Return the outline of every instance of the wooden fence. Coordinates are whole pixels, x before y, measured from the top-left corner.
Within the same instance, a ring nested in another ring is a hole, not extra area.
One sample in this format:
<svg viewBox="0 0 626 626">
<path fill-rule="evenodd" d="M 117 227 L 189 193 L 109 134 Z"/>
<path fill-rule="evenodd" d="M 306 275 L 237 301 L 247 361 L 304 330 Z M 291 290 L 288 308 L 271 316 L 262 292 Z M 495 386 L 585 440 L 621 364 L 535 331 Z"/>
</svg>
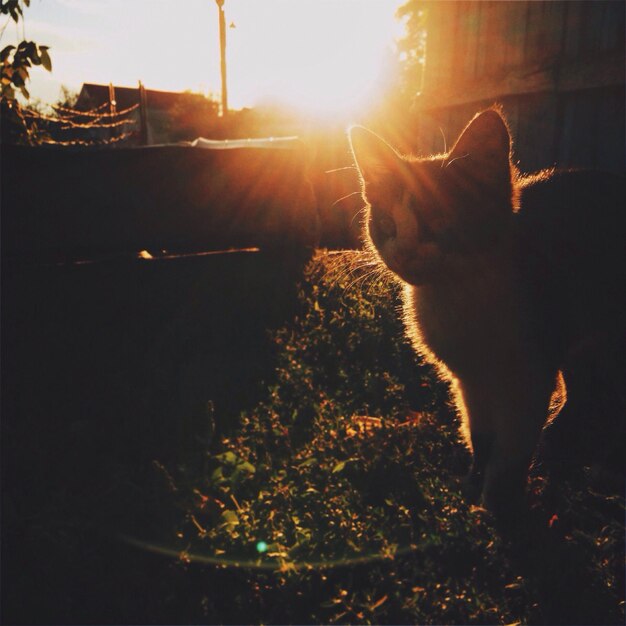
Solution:
<svg viewBox="0 0 626 626">
<path fill-rule="evenodd" d="M 211 148 L 176 145 L 133 148 L 90 150 L 44 147 L 3 146 L 2 171 L 2 257 L 86 258 L 120 252 L 200 251 L 239 247 L 261 247 L 288 251 L 319 244 L 320 228 L 317 201 L 307 174 L 307 154 L 299 140 L 274 141 L 269 148 L 258 142 L 219 142 Z"/>
<path fill-rule="evenodd" d="M 478 110 L 499 102 L 507 115 L 515 140 L 514 150 L 522 169 L 527 171 L 553 165 L 568 167 L 578 166 L 622 170 L 625 165 L 625 59 L 624 54 L 625 2 L 600 0 L 596 1 L 521 1 L 513 2 L 477 1 L 423 2 L 427 23 L 427 47 L 423 92 L 416 97 L 415 116 L 418 150 L 423 153 L 443 151 L 442 130 L 449 144 Z"/>
</svg>

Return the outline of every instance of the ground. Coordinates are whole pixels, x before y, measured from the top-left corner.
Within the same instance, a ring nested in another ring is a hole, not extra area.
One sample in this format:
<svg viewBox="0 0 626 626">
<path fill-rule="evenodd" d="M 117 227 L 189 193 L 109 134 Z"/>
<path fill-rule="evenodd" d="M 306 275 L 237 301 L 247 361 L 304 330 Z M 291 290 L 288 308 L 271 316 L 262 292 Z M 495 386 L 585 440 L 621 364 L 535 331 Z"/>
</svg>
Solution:
<svg viewBox="0 0 626 626">
<path fill-rule="evenodd" d="M 3 598 L 2 623 L 624 623 L 624 507 L 622 478 L 605 468 L 580 464 L 557 476 L 541 463 L 530 476 L 530 513 L 515 532 L 502 534 L 486 511 L 465 501 L 460 492 L 460 478 L 470 463 L 446 389 L 406 344 L 397 313 L 398 288 L 346 257 L 321 253 L 307 266 L 264 254 L 243 253 L 172 261 L 117 260 L 83 266 L 3 266 Z"/>
</svg>

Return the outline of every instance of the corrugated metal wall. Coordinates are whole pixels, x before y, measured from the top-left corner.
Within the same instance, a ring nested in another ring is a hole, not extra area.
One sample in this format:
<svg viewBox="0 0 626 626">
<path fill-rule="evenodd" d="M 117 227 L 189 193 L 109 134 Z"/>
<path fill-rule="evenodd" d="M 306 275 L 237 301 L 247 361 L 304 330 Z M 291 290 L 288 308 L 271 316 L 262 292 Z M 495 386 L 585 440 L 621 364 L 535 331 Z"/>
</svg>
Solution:
<svg viewBox="0 0 626 626">
<path fill-rule="evenodd" d="M 495 103 L 501 103 L 515 137 L 515 152 L 522 169 L 528 171 L 556 164 L 563 167 L 581 166 L 623 170 L 625 166 L 625 4 L 622 0 L 506 2 L 475 1 L 426 2 L 428 38 L 423 93 L 417 97 L 415 107 L 418 151 L 422 153 L 443 151 L 442 130 L 449 145 L 476 112 Z"/>
</svg>

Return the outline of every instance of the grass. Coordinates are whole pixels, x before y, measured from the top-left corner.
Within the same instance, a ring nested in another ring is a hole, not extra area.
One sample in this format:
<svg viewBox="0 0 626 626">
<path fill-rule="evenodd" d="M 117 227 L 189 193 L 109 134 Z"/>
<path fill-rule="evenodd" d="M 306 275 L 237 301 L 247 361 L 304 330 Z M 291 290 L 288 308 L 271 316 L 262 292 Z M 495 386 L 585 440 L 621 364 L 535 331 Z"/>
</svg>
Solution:
<svg viewBox="0 0 626 626">
<path fill-rule="evenodd" d="M 460 442 L 454 412 L 448 404 L 447 389 L 413 353 L 406 342 L 397 316 L 398 290 L 380 277 L 361 282 L 351 272 L 336 272 L 331 257 L 322 255 L 308 267 L 299 295 L 300 310 L 294 321 L 276 333 L 277 371 L 264 401 L 241 415 L 238 425 L 218 441 L 209 442 L 187 465 L 171 473 L 161 469 L 180 513 L 166 553 L 177 557 L 177 568 L 196 579 L 207 574 L 207 585 L 198 587 L 197 617 L 212 623 L 422 623 L 426 624 L 619 623 L 623 620 L 623 499 L 620 495 L 594 492 L 588 467 L 559 486 L 559 498 L 548 498 L 547 477 L 538 470 L 533 478 L 535 508 L 532 526 L 511 540 L 503 541 L 485 510 L 468 505 L 459 493 L 459 475 L 468 468 L 468 454 Z M 211 584 L 221 572 L 228 584 L 217 597 Z"/>
<path fill-rule="evenodd" d="M 279 259 L 242 255 L 154 265 L 105 264 L 65 268 L 32 269 L 4 275 L 3 298 L 3 396 L 2 623 L 204 623 L 583 624 L 624 622 L 624 474 L 594 465 L 572 463 L 557 475 L 539 463 L 531 476 L 531 515 L 516 535 L 502 538 L 486 510 L 469 505 L 460 494 L 460 479 L 469 464 L 446 388 L 408 346 L 398 317 L 398 288 L 364 270 L 349 270 L 338 256 L 320 253 L 301 274 L 296 303 L 292 296 L 293 276 Z"/>
</svg>

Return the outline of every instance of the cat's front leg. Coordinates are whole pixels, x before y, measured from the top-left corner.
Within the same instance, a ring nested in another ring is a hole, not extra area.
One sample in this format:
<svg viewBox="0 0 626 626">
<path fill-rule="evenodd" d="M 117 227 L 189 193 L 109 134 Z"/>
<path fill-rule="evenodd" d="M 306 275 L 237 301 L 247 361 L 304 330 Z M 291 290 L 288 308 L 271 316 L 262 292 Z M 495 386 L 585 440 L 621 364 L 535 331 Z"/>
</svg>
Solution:
<svg viewBox="0 0 626 626">
<path fill-rule="evenodd" d="M 486 469 L 490 458 L 495 438 L 492 413 L 489 400 L 489 393 L 484 393 L 484 384 L 463 384 L 458 380 L 453 380 L 453 387 L 456 403 L 460 413 L 462 422 L 462 433 L 472 452 L 472 464 L 468 473 L 463 481 L 463 493 L 470 501 L 476 503 L 481 499 Z"/>
<path fill-rule="evenodd" d="M 482 479 L 482 501 L 502 521 L 512 521 L 522 510 L 529 466 L 546 420 L 551 395 L 555 385 L 556 373 L 542 367 L 522 368 L 518 365 L 510 369 L 498 368 L 477 378 L 459 381 L 459 390 L 474 452 L 474 464 L 471 473 L 478 479 Z"/>
</svg>

